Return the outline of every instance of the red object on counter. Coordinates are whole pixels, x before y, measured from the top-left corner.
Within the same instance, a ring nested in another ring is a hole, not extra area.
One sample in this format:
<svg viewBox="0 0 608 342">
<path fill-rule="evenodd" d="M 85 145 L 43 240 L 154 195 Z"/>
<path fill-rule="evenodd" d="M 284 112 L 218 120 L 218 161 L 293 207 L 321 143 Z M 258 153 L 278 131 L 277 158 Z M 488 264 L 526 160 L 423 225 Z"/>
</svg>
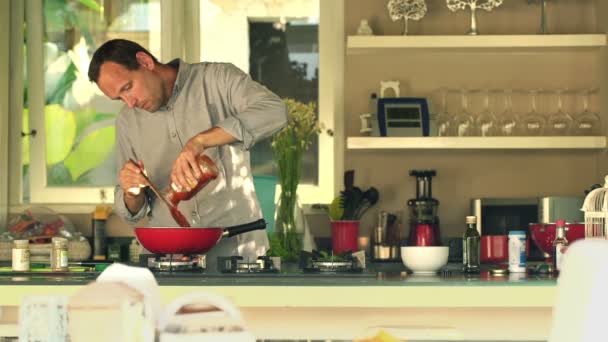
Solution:
<svg viewBox="0 0 608 342">
<path fill-rule="evenodd" d="M 553 243 L 555 239 L 555 232 L 556 224 L 543 224 L 535 223 L 529 225 L 530 232 L 532 239 L 539 249 L 551 257 L 553 256 Z M 580 239 L 584 239 L 585 235 L 585 227 L 584 223 L 570 223 L 565 226 L 569 229 L 566 233 L 566 238 L 570 244 L 575 241 Z"/>
<path fill-rule="evenodd" d="M 504 262 L 508 260 L 508 235 L 485 235 L 481 237 L 481 250 L 480 261 L 483 263 L 497 263 Z"/>
<path fill-rule="evenodd" d="M 500 263 L 508 261 L 508 235 L 482 235 L 481 238 L 481 248 L 480 261 L 483 263 Z M 530 253 L 530 240 L 528 237 L 526 240 L 526 256 L 529 257 Z"/>
<path fill-rule="evenodd" d="M 417 223 L 414 228 L 416 231 L 415 246 L 436 246 L 435 233 L 435 226 L 431 224 L 421 223 Z"/>
<path fill-rule="evenodd" d="M 332 249 L 334 254 L 340 254 L 348 251 L 355 252 L 358 250 L 359 225 L 360 221 L 347 220 L 331 221 L 332 239 Z"/>
</svg>

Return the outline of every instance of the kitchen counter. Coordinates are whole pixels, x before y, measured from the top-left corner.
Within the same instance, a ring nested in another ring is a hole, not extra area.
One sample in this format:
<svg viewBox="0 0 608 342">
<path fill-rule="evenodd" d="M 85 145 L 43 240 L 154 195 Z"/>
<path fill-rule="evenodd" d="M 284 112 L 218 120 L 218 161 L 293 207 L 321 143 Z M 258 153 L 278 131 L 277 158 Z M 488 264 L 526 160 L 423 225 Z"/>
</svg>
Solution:
<svg viewBox="0 0 608 342">
<path fill-rule="evenodd" d="M 344 275 L 318 275 L 295 273 L 271 275 L 238 275 L 200 274 L 176 275 L 162 274 L 157 277 L 163 302 L 167 303 L 183 294 L 195 291 L 210 291 L 224 295 L 233 301 L 242 311 L 252 331 L 260 338 L 350 339 L 362 336 L 364 330 L 379 326 L 391 326 L 395 334 L 405 338 L 423 340 L 509 340 L 518 341 L 545 340 L 550 326 L 551 312 L 556 286 L 555 278 L 535 276 L 511 276 L 495 277 L 485 272 L 475 277 L 467 277 L 457 272 L 433 276 L 408 275 L 403 272 L 395 271 Z M 73 294 L 82 286 L 95 279 L 96 274 L 54 275 L 35 274 L 26 276 L 0 275 L 0 306 L 7 308 L 18 306 L 23 296 L 37 294 Z"/>
</svg>

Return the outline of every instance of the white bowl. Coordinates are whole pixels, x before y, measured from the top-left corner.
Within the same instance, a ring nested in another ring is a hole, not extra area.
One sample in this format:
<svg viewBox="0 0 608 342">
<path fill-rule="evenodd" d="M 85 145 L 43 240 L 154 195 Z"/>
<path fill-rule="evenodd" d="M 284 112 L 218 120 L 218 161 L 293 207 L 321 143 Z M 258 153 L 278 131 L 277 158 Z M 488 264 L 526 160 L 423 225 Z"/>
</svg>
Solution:
<svg viewBox="0 0 608 342">
<path fill-rule="evenodd" d="M 434 274 L 447 264 L 448 260 L 449 250 L 449 246 L 425 246 L 421 247 L 417 246 L 406 246 L 401 248 L 401 257 L 405 266 L 415 274 Z"/>
</svg>

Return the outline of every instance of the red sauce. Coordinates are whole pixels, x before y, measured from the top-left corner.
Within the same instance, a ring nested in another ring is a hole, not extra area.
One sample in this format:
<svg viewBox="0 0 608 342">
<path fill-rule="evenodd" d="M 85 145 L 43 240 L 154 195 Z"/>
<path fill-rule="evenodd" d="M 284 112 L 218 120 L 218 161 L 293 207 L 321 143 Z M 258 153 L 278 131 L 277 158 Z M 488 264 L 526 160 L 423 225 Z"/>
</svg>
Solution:
<svg viewBox="0 0 608 342">
<path fill-rule="evenodd" d="M 173 206 L 170 210 L 171 214 L 180 227 L 191 227 L 185 216 L 179 211 L 178 206 L 179 202 L 190 199 L 212 180 L 216 179 L 219 173 L 218 169 L 214 162 L 210 158 L 205 155 L 201 154 L 197 158 L 201 173 L 196 185 L 189 191 L 174 191 L 171 187 L 166 197 Z"/>
<path fill-rule="evenodd" d="M 180 211 L 177 207 L 170 207 L 170 212 L 172 216 L 181 228 L 182 227 L 190 227 L 190 225 L 187 219 Z"/>
</svg>

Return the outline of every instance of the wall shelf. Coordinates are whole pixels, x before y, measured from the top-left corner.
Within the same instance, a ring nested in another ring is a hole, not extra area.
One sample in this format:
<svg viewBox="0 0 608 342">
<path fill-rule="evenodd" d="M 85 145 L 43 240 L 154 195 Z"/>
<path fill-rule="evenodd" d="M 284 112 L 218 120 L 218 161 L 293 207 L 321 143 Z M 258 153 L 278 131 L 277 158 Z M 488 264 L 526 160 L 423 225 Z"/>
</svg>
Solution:
<svg viewBox="0 0 608 342">
<path fill-rule="evenodd" d="M 602 47 L 607 45 L 606 34 L 558 34 L 554 35 L 487 35 L 473 36 L 451 35 L 423 36 L 347 36 L 347 54 L 365 54 L 392 51 L 396 49 L 503 49 L 507 48 L 513 50 L 526 49 L 593 49 Z"/>
<path fill-rule="evenodd" d="M 429 149 L 473 149 L 471 150 L 525 149 L 529 150 L 536 149 L 548 150 L 563 149 L 605 149 L 607 146 L 607 138 L 604 136 L 595 136 L 591 137 L 347 137 L 347 147 L 349 150 L 382 149 L 408 149 L 412 150 Z"/>
</svg>

